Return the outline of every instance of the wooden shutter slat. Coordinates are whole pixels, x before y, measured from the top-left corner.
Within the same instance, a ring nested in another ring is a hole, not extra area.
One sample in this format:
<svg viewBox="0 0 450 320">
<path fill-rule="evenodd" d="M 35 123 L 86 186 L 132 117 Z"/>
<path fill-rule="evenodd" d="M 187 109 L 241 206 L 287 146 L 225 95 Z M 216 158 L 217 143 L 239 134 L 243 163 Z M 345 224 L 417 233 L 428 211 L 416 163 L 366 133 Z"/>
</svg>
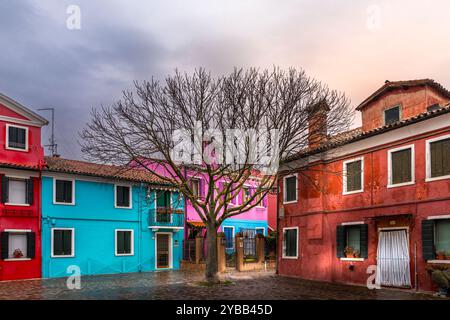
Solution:
<svg viewBox="0 0 450 320">
<path fill-rule="evenodd" d="M 337 226 L 336 233 L 336 253 L 338 258 L 340 258 L 344 257 L 345 242 L 345 226 Z"/>
<path fill-rule="evenodd" d="M 368 225 L 366 224 L 362 224 L 364 225 L 360 225 L 360 250 L 361 258 L 368 258 Z"/>
<path fill-rule="evenodd" d="M 27 258 L 33 259 L 34 257 L 35 259 L 35 240 L 36 236 L 35 232 L 28 232 L 27 235 Z"/>
<path fill-rule="evenodd" d="M 9 258 L 9 251 L 8 253 L 9 247 L 9 232 L 1 232 L 0 239 L 1 243 L 0 245 L 1 255 L 1 259 L 3 259 L 4 260 Z"/>
<path fill-rule="evenodd" d="M 431 260 L 435 259 L 434 240 L 434 221 L 430 220 L 423 220 L 422 223 L 422 251 L 423 259 L 426 260 Z"/>
<path fill-rule="evenodd" d="M 33 204 L 34 194 L 34 178 L 31 178 L 27 180 L 26 190 L 27 194 L 26 196 L 27 204 L 31 205 Z"/>
<path fill-rule="evenodd" d="M 1 180 L 2 182 L 2 186 L 1 184 L 2 190 L 2 197 L 1 202 L 3 203 L 7 203 L 9 200 L 9 181 L 8 177 L 7 177 L 3 175 Z"/>
</svg>

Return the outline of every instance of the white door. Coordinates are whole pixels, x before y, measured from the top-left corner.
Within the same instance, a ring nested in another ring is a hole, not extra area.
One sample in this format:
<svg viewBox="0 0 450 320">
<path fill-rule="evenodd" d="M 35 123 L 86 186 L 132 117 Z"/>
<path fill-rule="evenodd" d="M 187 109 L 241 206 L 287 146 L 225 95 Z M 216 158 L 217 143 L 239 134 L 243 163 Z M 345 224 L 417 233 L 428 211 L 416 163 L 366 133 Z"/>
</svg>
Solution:
<svg viewBox="0 0 450 320">
<path fill-rule="evenodd" d="M 411 287 L 410 274 L 410 263 L 408 239 L 407 230 L 396 230 L 394 231 L 381 231 L 379 234 L 379 238 L 377 256 L 377 263 L 376 284 L 378 285 L 396 287 Z"/>
</svg>

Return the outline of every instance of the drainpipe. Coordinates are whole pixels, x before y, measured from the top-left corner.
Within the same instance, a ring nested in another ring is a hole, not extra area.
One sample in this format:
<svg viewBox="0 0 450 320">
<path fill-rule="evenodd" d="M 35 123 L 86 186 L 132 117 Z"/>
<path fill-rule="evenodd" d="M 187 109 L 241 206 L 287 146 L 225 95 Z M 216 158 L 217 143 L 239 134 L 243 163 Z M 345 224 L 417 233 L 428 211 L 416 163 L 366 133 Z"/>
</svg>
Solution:
<svg viewBox="0 0 450 320">
<path fill-rule="evenodd" d="M 279 210 L 280 204 L 279 193 L 280 195 L 279 188 L 279 184 L 278 177 L 274 178 L 276 179 L 276 229 L 277 227 L 276 234 L 276 261 L 275 259 L 276 274 L 279 274 L 279 268 L 278 261 L 280 253 L 279 250 L 279 243 L 280 239 L 279 234 Z"/>
</svg>

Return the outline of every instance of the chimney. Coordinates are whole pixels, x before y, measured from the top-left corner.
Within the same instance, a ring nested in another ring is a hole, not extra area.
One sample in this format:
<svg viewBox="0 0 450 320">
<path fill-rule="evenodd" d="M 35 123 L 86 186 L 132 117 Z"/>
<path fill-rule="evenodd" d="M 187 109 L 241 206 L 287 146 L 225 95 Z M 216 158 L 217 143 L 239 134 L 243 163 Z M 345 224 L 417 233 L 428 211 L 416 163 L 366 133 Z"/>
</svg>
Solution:
<svg viewBox="0 0 450 320">
<path fill-rule="evenodd" d="M 327 116 L 330 109 L 326 102 L 321 102 L 311 107 L 309 112 L 308 119 L 309 132 L 308 135 L 308 145 L 310 151 L 317 148 L 321 145 L 326 142 L 327 138 Z"/>
</svg>

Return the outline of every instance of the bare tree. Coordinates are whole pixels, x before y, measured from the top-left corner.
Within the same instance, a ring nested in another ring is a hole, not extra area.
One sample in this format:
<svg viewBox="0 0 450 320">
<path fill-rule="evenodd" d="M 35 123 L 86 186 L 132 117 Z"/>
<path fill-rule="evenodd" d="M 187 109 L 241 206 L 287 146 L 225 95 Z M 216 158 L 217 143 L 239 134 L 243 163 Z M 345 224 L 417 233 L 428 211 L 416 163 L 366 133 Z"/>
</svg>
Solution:
<svg viewBox="0 0 450 320">
<path fill-rule="evenodd" d="M 198 69 L 192 74 L 183 74 L 177 71 L 162 82 L 155 80 L 141 83 L 135 82 L 135 90 L 123 92 L 123 99 L 111 106 L 92 111 L 92 120 L 82 132 L 82 150 L 88 159 L 120 165 L 135 164 L 166 181 L 174 183 L 181 193 L 192 205 L 207 228 L 207 256 L 206 279 L 213 282 L 218 281 L 217 250 L 216 246 L 217 230 L 225 219 L 241 214 L 258 205 L 277 183 L 276 172 L 264 173 L 261 159 L 267 155 L 279 166 L 279 160 L 307 149 L 312 137 L 319 143 L 329 135 L 347 129 L 351 121 L 351 113 L 348 107 L 349 103 L 344 94 L 334 91 L 300 71 L 293 69 L 286 71 L 276 68 L 272 70 L 236 69 L 229 75 L 214 77 L 203 69 Z M 251 178 L 255 179 L 257 184 L 250 195 L 240 204 L 230 205 L 231 201 L 244 187 L 244 183 Z M 184 132 L 194 143 L 191 153 L 184 150 L 182 162 L 177 155 L 183 144 L 175 132 Z M 205 197 L 198 197 L 190 180 L 200 177 L 207 183 Z M 255 145 L 266 140 L 270 142 L 265 150 L 255 149 Z M 311 121 L 315 119 L 322 119 L 325 114 L 326 121 Z M 231 137 L 229 129 L 237 129 Z M 186 170 L 196 173 L 188 177 Z M 201 159 L 195 158 L 196 150 Z M 224 180 L 225 184 L 217 183 Z"/>
</svg>

